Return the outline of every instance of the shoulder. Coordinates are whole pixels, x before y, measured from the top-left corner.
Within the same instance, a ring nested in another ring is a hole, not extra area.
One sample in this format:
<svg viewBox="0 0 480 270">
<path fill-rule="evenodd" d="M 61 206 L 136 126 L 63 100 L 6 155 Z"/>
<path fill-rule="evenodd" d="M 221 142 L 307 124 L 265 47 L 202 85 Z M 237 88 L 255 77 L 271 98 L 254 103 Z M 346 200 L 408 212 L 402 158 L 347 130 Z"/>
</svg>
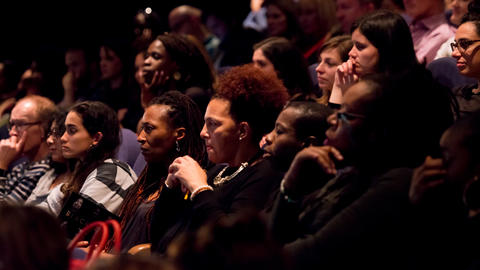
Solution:
<svg viewBox="0 0 480 270">
<path fill-rule="evenodd" d="M 127 177 L 131 178 L 135 180 L 137 177 L 135 173 L 131 167 L 127 164 L 121 161 L 114 159 L 107 159 L 94 170 L 90 175 L 90 176 L 98 178 L 104 178 L 113 179 L 121 177 Z"/>
</svg>

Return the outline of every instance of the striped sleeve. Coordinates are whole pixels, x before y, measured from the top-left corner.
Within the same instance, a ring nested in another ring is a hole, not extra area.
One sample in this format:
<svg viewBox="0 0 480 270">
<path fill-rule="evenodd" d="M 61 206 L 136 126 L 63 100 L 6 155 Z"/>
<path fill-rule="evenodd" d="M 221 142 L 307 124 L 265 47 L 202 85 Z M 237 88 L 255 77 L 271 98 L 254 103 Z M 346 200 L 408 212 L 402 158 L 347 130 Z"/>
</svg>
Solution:
<svg viewBox="0 0 480 270">
<path fill-rule="evenodd" d="M 93 201 L 115 214 L 117 213 L 127 193 L 127 189 L 136 181 L 137 176 L 130 167 L 130 166 L 122 162 L 116 160 L 108 159 L 88 175 L 80 191 L 80 194 Z"/>
<path fill-rule="evenodd" d="M 36 186 L 38 181 L 50 168 L 50 159 L 45 159 L 32 163 L 24 162 L 16 166 L 5 176 L 0 176 L 0 200 L 3 200 L 11 202 L 23 202 L 29 197 L 33 190 Z"/>
</svg>

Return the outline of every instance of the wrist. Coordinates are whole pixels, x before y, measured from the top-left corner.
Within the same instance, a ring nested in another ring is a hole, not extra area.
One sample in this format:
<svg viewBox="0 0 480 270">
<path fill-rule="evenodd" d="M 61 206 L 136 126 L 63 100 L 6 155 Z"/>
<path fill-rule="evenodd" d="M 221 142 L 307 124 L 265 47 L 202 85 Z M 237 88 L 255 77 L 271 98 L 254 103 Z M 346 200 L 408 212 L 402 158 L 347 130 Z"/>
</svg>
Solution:
<svg viewBox="0 0 480 270">
<path fill-rule="evenodd" d="M 285 178 L 281 180 L 280 187 L 280 193 L 283 199 L 290 203 L 297 203 L 300 201 L 299 196 L 294 196 L 290 195 L 292 194 L 287 188 L 286 190 L 285 183 L 286 182 Z"/>
<path fill-rule="evenodd" d="M 213 191 L 214 190 L 212 186 L 208 185 L 204 185 L 200 186 L 194 189 L 191 194 L 190 199 L 191 200 L 193 200 L 195 196 L 196 196 L 200 193 L 208 190 L 211 191 Z"/>
</svg>

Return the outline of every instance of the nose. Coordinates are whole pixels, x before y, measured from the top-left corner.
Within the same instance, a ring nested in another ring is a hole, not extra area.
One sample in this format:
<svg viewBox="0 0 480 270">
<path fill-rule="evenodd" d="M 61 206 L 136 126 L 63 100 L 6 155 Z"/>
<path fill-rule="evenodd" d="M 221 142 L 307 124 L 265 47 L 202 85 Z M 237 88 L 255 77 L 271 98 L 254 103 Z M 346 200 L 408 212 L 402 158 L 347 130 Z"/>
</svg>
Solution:
<svg viewBox="0 0 480 270">
<path fill-rule="evenodd" d="M 319 63 L 315 69 L 316 72 L 320 74 L 326 73 L 325 72 L 325 71 L 323 67 L 323 61 Z"/>
<path fill-rule="evenodd" d="M 205 140 L 206 139 L 208 138 L 208 134 L 207 129 L 205 124 L 204 124 L 200 133 L 200 137 Z"/>
<path fill-rule="evenodd" d="M 53 145 L 54 143 L 54 139 L 53 135 L 49 135 L 51 136 L 48 136 L 46 141 L 47 145 Z"/>
<path fill-rule="evenodd" d="M 61 144 L 65 144 L 66 143 L 68 139 L 68 135 L 66 131 L 61 137 L 60 139 L 61 143 Z"/>
<path fill-rule="evenodd" d="M 333 113 L 327 117 L 327 121 L 330 126 L 335 126 L 337 124 L 337 120 L 338 120 L 336 116 L 336 113 Z"/>
<path fill-rule="evenodd" d="M 141 129 L 137 137 L 137 142 L 138 142 L 143 145 L 146 142 L 145 133 L 143 129 Z"/>
<path fill-rule="evenodd" d="M 459 53 L 458 47 L 453 47 L 452 56 L 453 57 L 457 59 L 458 60 L 461 56 L 460 51 Z"/>
<path fill-rule="evenodd" d="M 354 59 L 357 55 L 357 53 L 354 45 L 351 50 L 350 50 L 348 54 L 350 58 Z"/>
<path fill-rule="evenodd" d="M 271 145 L 275 139 L 274 130 L 273 130 L 265 136 L 265 141 L 267 145 Z"/>
</svg>

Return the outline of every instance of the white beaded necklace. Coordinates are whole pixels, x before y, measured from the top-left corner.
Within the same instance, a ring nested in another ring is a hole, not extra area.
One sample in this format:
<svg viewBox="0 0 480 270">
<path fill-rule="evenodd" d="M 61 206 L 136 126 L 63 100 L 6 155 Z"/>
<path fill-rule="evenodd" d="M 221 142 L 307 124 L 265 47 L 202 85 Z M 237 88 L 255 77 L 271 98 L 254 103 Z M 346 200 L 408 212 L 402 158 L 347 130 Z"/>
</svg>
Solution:
<svg viewBox="0 0 480 270">
<path fill-rule="evenodd" d="M 229 166 L 225 166 L 214 179 L 213 182 L 215 186 L 218 186 L 223 184 L 224 183 L 229 181 L 238 175 L 242 170 L 248 166 L 248 162 L 243 162 L 239 168 L 233 173 L 230 175 L 223 177 L 222 176 L 223 174 Z"/>
</svg>

